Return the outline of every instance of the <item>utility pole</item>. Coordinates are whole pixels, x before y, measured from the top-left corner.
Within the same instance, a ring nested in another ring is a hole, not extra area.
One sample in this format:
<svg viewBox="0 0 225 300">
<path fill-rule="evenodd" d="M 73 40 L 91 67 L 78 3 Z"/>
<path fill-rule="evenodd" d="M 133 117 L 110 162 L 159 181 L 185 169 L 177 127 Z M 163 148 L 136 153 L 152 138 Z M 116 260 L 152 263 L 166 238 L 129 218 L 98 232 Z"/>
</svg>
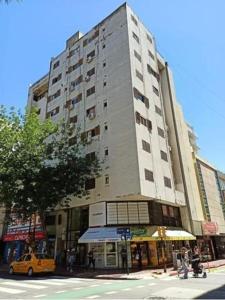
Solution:
<svg viewBox="0 0 225 300">
<path fill-rule="evenodd" d="M 163 263 L 164 273 L 168 272 L 167 271 L 166 260 L 165 238 L 166 238 L 166 227 L 164 226 L 158 226 L 158 235 L 161 240 L 161 244 L 162 256 Z"/>
</svg>

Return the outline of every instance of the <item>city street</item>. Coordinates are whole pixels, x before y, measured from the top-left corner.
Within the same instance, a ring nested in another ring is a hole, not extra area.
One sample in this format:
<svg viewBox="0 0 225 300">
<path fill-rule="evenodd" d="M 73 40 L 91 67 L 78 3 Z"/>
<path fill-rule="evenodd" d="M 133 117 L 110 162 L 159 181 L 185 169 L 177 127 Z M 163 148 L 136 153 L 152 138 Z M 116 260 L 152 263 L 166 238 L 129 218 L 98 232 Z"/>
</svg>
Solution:
<svg viewBox="0 0 225 300">
<path fill-rule="evenodd" d="M 151 277 L 144 279 L 113 280 L 101 279 L 88 279 L 71 277 L 53 276 L 36 276 L 30 279 L 25 276 L 20 276 L 16 275 L 12 276 L 1 276 L 0 283 L 0 299 L 76 299 L 161 299 L 175 298 L 182 299 L 211 299 L 215 298 L 220 299 L 225 299 L 225 273 L 222 269 L 217 271 L 208 273 L 208 278 L 204 279 L 200 278 L 192 278 L 191 274 L 189 280 L 184 280 L 180 279 L 176 276 L 162 276 L 159 278 Z"/>
</svg>

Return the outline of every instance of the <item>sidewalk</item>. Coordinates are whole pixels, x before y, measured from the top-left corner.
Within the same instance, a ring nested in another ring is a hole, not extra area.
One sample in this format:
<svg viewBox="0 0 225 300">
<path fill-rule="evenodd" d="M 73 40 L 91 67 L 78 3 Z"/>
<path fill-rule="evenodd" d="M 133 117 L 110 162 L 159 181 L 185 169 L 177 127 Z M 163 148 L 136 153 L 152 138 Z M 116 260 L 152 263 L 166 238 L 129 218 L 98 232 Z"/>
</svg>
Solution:
<svg viewBox="0 0 225 300">
<path fill-rule="evenodd" d="M 54 275 L 84 278 L 108 279 L 118 280 L 117 279 L 123 280 L 130 279 L 136 280 L 139 279 L 145 279 L 154 277 L 155 278 L 159 278 L 164 277 L 173 276 L 177 275 L 177 271 L 172 268 L 167 268 L 167 272 L 164 273 L 163 269 L 147 269 L 139 271 L 135 270 L 130 270 L 129 275 L 125 273 L 120 269 L 98 269 L 94 271 L 92 270 L 88 270 L 84 268 L 76 268 L 75 266 L 74 272 L 69 272 L 64 269 L 66 268 L 58 267 L 55 272 Z M 225 265 L 225 259 L 219 260 L 208 262 L 203 263 L 205 269 L 211 269 L 220 267 Z M 8 273 L 8 265 L 0 265 L 0 275 Z"/>
</svg>

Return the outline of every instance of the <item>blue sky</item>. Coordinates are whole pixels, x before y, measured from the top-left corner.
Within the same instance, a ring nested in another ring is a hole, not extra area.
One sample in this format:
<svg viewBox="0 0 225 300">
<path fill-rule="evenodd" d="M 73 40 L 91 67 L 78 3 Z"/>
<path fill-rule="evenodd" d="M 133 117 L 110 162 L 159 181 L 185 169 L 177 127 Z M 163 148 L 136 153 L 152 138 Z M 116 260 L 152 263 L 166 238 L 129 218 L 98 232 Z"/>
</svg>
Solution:
<svg viewBox="0 0 225 300">
<path fill-rule="evenodd" d="M 182 0 L 129 0 L 129 4 L 147 27 L 155 36 L 158 50 L 168 62 L 173 71 L 174 75 L 178 100 L 182 105 L 187 121 L 193 125 L 199 138 L 200 154 L 218 168 L 225 172 L 225 139 L 224 135 L 225 123 L 225 97 L 224 93 L 225 81 L 225 37 L 224 33 L 225 23 L 224 13 L 225 9 L 225 0 L 219 0 Z M 0 104 L 17 107 L 22 109 L 26 106 L 28 88 L 29 84 L 34 82 L 48 71 L 50 58 L 56 55 L 64 49 L 66 39 L 78 30 L 85 33 L 125 1 L 117 0 L 24 0 L 19 3 L 14 0 L 8 5 L 0 4 Z"/>
</svg>

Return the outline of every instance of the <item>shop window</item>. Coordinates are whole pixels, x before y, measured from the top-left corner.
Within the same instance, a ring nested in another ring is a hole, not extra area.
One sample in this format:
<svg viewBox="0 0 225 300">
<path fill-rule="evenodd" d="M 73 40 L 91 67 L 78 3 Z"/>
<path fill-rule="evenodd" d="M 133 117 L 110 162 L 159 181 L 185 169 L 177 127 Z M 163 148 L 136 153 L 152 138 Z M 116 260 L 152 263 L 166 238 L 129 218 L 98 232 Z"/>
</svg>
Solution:
<svg viewBox="0 0 225 300">
<path fill-rule="evenodd" d="M 106 265 L 109 266 L 116 266 L 117 264 L 117 260 L 116 258 L 117 254 L 116 247 L 116 243 L 114 242 L 107 242 L 106 245 Z"/>
</svg>

